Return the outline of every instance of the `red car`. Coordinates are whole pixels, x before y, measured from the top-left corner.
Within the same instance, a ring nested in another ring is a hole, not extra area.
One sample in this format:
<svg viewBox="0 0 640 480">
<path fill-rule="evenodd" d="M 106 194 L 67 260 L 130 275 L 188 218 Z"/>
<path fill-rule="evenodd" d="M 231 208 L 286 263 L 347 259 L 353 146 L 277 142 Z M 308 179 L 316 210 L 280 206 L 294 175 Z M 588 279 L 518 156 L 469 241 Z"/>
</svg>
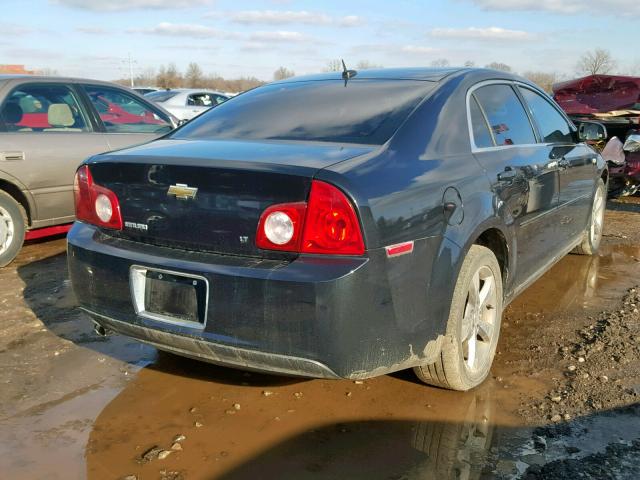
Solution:
<svg viewBox="0 0 640 480">
<path fill-rule="evenodd" d="M 576 124 L 583 120 L 595 120 L 604 124 L 607 128 L 608 140 L 615 136 L 623 143 L 632 135 L 640 135 L 640 77 L 601 75 L 594 75 L 553 85 L 554 98 Z M 640 152 L 624 151 L 625 161 L 620 164 L 609 162 L 609 196 L 631 195 L 640 191 Z M 605 147 L 603 142 L 600 147 Z"/>
</svg>

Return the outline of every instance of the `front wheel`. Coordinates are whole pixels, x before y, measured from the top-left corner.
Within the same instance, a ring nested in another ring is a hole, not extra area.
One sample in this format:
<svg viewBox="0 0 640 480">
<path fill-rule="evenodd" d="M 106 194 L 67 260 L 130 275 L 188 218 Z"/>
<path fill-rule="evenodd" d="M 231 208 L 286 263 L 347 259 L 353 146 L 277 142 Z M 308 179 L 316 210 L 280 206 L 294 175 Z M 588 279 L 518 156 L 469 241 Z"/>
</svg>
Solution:
<svg viewBox="0 0 640 480">
<path fill-rule="evenodd" d="M 599 179 L 594 196 L 591 213 L 589 219 L 589 223 L 583 237 L 582 243 L 574 249 L 574 253 L 585 255 L 595 255 L 599 248 L 602 238 L 604 222 L 604 216 L 606 204 L 606 188 L 603 180 Z"/>
<path fill-rule="evenodd" d="M 25 233 L 25 218 L 22 207 L 9 195 L 0 190 L 0 267 L 4 267 L 14 260 L 23 245 Z"/>
<path fill-rule="evenodd" d="M 491 249 L 478 245 L 473 245 L 464 260 L 457 279 L 451 304 L 445 339 L 442 344 L 441 354 L 437 361 L 429 365 L 421 366 L 414 369 L 418 377 L 425 383 L 454 390 L 466 391 L 482 383 L 488 375 L 494 358 L 501 324 L 503 294 L 501 270 L 496 258 Z"/>
</svg>

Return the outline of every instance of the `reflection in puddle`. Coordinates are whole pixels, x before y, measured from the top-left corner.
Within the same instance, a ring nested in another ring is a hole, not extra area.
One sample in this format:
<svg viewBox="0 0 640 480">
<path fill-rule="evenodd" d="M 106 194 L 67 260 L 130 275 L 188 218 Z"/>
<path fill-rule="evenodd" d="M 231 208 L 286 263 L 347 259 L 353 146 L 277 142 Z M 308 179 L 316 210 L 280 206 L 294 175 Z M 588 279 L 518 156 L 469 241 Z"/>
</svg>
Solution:
<svg viewBox="0 0 640 480">
<path fill-rule="evenodd" d="M 108 405 L 97 418 L 86 453 L 88 478 L 102 478 L 116 465 L 120 465 L 119 475 L 135 474 L 142 478 L 156 474 L 161 467 L 183 472 L 187 478 L 284 478 L 293 474 L 297 478 L 474 478 L 481 473 L 490 446 L 495 423 L 511 423 L 507 414 L 495 418 L 494 407 L 503 403 L 500 398 L 491 398 L 496 392 L 492 380 L 473 392 L 463 393 L 426 388 L 405 373 L 368 380 L 361 384 L 345 381 L 294 381 L 254 374 L 250 375 L 162 355 L 160 365 L 140 372 L 136 380 Z M 184 433 L 183 450 L 173 453 L 166 459 L 138 465 L 134 459 L 155 444 L 169 450 L 173 437 Z M 228 413 L 235 402 L 241 405 L 232 415 Z"/>
<path fill-rule="evenodd" d="M 598 256 L 567 255 L 561 261 L 517 298 L 510 306 L 510 311 L 525 311 L 529 313 L 545 313 L 585 309 L 603 310 L 619 300 L 627 288 L 640 282 L 640 247 L 617 245 L 615 246 L 603 246 Z"/>
</svg>

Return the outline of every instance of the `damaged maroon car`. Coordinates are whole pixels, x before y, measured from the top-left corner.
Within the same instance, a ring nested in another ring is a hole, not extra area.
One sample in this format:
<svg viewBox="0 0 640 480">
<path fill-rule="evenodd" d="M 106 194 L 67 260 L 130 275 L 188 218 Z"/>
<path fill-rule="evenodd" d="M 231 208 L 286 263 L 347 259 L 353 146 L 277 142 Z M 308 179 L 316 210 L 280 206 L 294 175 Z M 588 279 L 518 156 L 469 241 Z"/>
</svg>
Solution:
<svg viewBox="0 0 640 480">
<path fill-rule="evenodd" d="M 576 124 L 587 120 L 598 121 L 607 127 L 607 139 L 593 139 L 593 146 L 600 150 L 609 167 L 609 196 L 614 197 L 635 194 L 640 191 L 640 77 L 601 75 L 592 75 L 586 77 L 557 84 L 553 86 L 554 98 Z"/>
</svg>

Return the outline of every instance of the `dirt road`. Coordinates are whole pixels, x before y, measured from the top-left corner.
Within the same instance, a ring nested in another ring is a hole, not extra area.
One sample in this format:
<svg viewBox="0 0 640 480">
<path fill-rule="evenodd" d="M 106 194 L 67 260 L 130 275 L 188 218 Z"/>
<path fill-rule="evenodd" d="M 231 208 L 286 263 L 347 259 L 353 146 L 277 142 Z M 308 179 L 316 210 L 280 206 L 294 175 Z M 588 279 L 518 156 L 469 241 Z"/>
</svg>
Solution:
<svg viewBox="0 0 640 480">
<path fill-rule="evenodd" d="M 77 311 L 67 278 L 64 238 L 28 245 L 15 264 L 0 271 L 0 470 L 2 478 L 92 479 L 333 478 L 393 479 L 436 478 L 575 478 L 578 471 L 592 478 L 640 478 L 640 315 L 640 198 L 608 204 L 605 244 L 599 257 L 568 256 L 508 307 L 492 377 L 477 390 L 463 394 L 425 387 L 408 371 L 361 382 L 305 380 L 250 374 L 157 353 L 155 349 L 118 336 L 96 337 L 87 318 Z"/>
</svg>

